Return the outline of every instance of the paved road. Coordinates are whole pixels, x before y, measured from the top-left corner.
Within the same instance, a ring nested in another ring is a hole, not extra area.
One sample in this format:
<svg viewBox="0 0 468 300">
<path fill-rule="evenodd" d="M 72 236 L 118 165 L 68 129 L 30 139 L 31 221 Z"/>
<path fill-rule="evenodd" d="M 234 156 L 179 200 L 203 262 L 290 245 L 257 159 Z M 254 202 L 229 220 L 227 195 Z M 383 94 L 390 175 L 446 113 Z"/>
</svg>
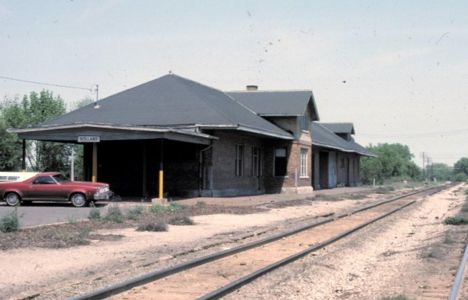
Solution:
<svg viewBox="0 0 468 300">
<path fill-rule="evenodd" d="M 49 224 L 61 222 L 69 222 L 87 219 L 89 213 L 91 208 L 87 207 L 83 208 L 75 208 L 69 204 L 51 203 L 34 203 L 29 205 L 23 205 L 17 208 L 18 215 L 20 218 L 20 227 L 22 228 L 46 224 Z M 15 208 L 6 206 L 4 203 L 0 203 L 0 218 L 12 212 Z"/>
</svg>

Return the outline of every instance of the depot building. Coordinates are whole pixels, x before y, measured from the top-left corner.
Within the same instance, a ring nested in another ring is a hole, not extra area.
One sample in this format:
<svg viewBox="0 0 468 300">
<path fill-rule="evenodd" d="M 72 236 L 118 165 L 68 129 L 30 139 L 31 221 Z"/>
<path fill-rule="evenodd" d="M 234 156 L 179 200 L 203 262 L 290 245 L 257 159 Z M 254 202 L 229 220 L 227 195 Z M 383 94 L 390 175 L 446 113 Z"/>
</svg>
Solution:
<svg viewBox="0 0 468 300">
<path fill-rule="evenodd" d="M 286 192 L 310 192 L 314 189 L 359 185 L 359 157 L 373 155 L 353 140 L 354 128 L 351 123 L 318 123 L 319 117 L 312 91 L 260 91 L 254 85 L 241 92 L 225 92 L 173 74 L 169 74 L 93 103 L 35 127 L 13 130 L 23 139 L 84 144 L 84 171 L 86 180 L 107 182 L 116 193 L 122 196 L 166 197 L 181 196 L 226 196 Z"/>
</svg>

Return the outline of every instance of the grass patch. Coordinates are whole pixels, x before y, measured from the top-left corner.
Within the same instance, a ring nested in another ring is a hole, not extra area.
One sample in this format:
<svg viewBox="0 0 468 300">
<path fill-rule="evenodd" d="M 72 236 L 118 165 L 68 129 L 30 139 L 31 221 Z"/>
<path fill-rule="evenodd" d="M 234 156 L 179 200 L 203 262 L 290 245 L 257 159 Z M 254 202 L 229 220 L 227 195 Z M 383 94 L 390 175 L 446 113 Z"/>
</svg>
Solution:
<svg viewBox="0 0 468 300">
<path fill-rule="evenodd" d="M 463 225 L 468 224 L 468 219 L 465 218 L 460 216 L 457 216 L 453 217 L 448 217 L 444 220 L 444 224 L 449 225 Z"/>
<path fill-rule="evenodd" d="M 353 200 L 359 200 L 367 198 L 367 194 L 359 193 L 355 193 L 353 194 L 349 194 L 346 198 Z"/>
<path fill-rule="evenodd" d="M 92 208 L 89 213 L 88 215 L 88 219 L 91 221 L 99 221 L 101 220 L 101 216 L 100 211 L 98 208 Z"/>
<path fill-rule="evenodd" d="M 16 207 L 12 212 L 8 214 L 1 218 L 0 219 L 0 231 L 5 233 L 10 232 L 14 232 L 18 230 L 19 228 L 19 220 L 17 212 L 17 211 Z"/>
<path fill-rule="evenodd" d="M 121 210 L 118 206 L 112 206 L 108 208 L 106 216 L 104 218 L 105 221 L 110 222 L 119 223 L 123 223 L 124 219 L 124 217 Z"/>
<path fill-rule="evenodd" d="M 48 248 L 64 248 L 74 246 L 84 245 L 88 245 L 89 243 L 88 237 L 90 232 L 90 228 L 81 228 L 80 230 L 72 231 L 62 230 L 58 229 L 54 231 L 49 232 L 43 236 L 48 241 L 42 246 Z"/>
<path fill-rule="evenodd" d="M 127 213 L 127 218 L 131 220 L 137 220 L 140 215 L 144 212 L 144 208 L 141 206 L 134 206 L 136 207 L 132 207 Z"/>
</svg>

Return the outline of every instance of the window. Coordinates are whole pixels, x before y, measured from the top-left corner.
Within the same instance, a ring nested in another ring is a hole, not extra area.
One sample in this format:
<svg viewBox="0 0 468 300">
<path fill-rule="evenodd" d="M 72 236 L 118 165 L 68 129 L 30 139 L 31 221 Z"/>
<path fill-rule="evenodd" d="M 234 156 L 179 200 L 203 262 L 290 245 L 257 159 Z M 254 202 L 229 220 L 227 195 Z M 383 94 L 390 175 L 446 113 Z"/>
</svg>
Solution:
<svg viewBox="0 0 468 300">
<path fill-rule="evenodd" d="M 254 147 L 256 146 L 252 147 L 252 157 L 251 164 L 252 162 L 251 169 L 251 176 L 262 176 L 262 162 L 261 149 L 258 147 Z"/>
<path fill-rule="evenodd" d="M 56 183 L 52 177 L 48 176 L 41 176 L 37 178 L 33 181 L 33 184 L 56 184 Z"/>
<path fill-rule="evenodd" d="M 308 177 L 308 149 L 302 148 L 300 150 L 300 177 Z"/>
<path fill-rule="evenodd" d="M 274 176 L 286 176 L 287 170 L 287 152 L 286 148 L 276 148 L 274 154 Z"/>
<path fill-rule="evenodd" d="M 238 176 L 242 176 L 244 172 L 244 146 L 242 145 L 236 145 L 236 149 L 235 168 L 235 175 Z"/>
</svg>

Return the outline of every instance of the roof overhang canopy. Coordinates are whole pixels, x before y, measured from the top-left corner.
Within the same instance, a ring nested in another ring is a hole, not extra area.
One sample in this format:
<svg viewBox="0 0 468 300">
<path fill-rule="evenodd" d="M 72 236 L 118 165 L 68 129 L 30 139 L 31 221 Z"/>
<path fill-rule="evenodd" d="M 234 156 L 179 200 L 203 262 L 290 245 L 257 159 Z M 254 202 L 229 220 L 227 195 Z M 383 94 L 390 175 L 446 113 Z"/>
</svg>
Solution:
<svg viewBox="0 0 468 300">
<path fill-rule="evenodd" d="M 78 124 L 74 125 L 70 125 L 43 127 L 20 129 L 12 129 L 8 131 L 17 133 L 20 138 L 30 140 L 51 141 L 69 143 L 79 143 L 79 139 L 86 137 L 96 138 L 100 141 L 138 140 L 153 139 L 164 139 L 191 143 L 207 145 L 211 143 L 211 140 L 218 138 L 192 130 L 167 128 L 130 127 L 109 125 L 85 124 Z"/>
</svg>

